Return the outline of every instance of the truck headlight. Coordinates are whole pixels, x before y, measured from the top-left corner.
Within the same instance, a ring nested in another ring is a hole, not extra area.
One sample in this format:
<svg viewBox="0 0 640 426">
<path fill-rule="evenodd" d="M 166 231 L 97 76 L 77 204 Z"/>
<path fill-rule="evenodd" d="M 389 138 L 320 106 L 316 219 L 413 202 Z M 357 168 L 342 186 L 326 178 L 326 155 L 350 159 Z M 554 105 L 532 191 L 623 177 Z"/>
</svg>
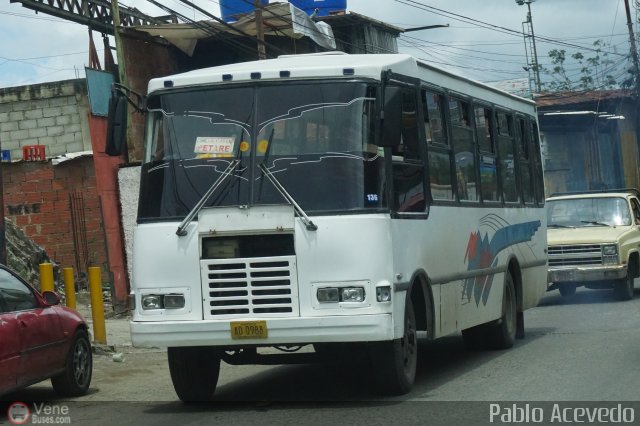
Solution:
<svg viewBox="0 0 640 426">
<path fill-rule="evenodd" d="M 607 244 L 602 246 L 603 260 L 603 264 L 618 264 L 618 248 L 616 244 Z"/>
</svg>

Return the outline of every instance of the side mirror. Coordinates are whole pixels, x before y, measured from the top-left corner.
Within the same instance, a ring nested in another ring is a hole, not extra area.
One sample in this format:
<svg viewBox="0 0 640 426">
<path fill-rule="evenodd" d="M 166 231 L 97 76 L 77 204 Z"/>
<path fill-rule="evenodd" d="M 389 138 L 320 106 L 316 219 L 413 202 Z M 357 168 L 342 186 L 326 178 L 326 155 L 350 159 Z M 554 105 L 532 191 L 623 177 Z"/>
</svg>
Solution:
<svg viewBox="0 0 640 426">
<path fill-rule="evenodd" d="M 399 87 L 387 86 L 385 89 L 384 98 L 384 102 L 382 118 L 382 129 L 379 142 L 379 146 L 388 147 L 394 147 L 400 144 L 401 138 L 402 112 L 402 91 Z"/>
<path fill-rule="evenodd" d="M 52 291 L 44 291 L 42 294 L 43 297 L 47 306 L 54 306 L 59 304 L 61 300 L 61 299 L 60 295 Z"/>
<path fill-rule="evenodd" d="M 106 146 L 105 151 L 108 156 L 118 156 L 122 154 L 126 145 L 126 136 L 128 109 L 128 99 L 115 89 L 109 101 L 108 121 L 107 126 Z"/>
</svg>

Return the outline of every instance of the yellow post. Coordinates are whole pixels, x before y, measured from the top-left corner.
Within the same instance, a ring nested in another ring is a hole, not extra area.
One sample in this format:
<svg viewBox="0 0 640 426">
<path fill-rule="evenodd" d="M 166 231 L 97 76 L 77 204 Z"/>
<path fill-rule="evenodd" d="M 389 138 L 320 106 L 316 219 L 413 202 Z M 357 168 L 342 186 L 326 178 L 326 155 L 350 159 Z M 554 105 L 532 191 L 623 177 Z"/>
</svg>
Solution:
<svg viewBox="0 0 640 426">
<path fill-rule="evenodd" d="M 45 263 L 47 262 L 39 264 L 40 278 L 40 292 L 49 291 L 54 291 L 53 266 L 51 263 Z"/>
<path fill-rule="evenodd" d="M 65 291 L 66 301 L 66 306 L 73 309 L 76 309 L 76 300 L 74 279 L 74 275 L 73 268 L 68 267 L 63 269 L 63 275 Z"/>
<path fill-rule="evenodd" d="M 88 267 L 89 277 L 89 284 L 91 304 L 92 317 L 94 336 L 95 341 L 102 344 L 107 344 L 106 337 L 104 310 L 102 291 L 101 274 L 100 267 Z"/>
</svg>

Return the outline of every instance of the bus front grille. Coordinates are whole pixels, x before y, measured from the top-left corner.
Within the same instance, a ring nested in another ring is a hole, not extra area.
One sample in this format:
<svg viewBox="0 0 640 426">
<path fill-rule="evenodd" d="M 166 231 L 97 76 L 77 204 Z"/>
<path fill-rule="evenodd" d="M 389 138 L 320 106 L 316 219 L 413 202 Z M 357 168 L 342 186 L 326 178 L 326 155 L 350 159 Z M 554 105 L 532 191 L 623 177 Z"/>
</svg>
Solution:
<svg viewBox="0 0 640 426">
<path fill-rule="evenodd" d="M 601 245 L 597 244 L 577 244 L 573 245 L 564 245 L 548 246 L 548 262 L 550 267 L 569 266 L 589 266 L 602 265 L 602 252 Z"/>
<path fill-rule="evenodd" d="M 203 287 L 203 310 L 205 319 L 227 317 L 231 318 L 252 317 L 282 317 L 297 316 L 299 311 L 295 260 L 295 256 L 280 256 L 276 257 L 230 259 L 201 259 L 201 272 Z"/>
</svg>

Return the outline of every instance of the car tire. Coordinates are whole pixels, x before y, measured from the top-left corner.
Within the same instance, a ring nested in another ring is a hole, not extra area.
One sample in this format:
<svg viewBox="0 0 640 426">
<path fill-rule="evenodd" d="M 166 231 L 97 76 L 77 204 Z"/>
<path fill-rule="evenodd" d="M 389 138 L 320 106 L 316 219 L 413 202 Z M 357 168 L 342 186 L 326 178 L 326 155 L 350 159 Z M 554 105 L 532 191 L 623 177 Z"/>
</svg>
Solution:
<svg viewBox="0 0 640 426">
<path fill-rule="evenodd" d="M 557 285 L 560 293 L 563 297 L 569 297 L 575 295 L 576 291 L 577 288 L 575 284 L 569 283 L 562 283 Z"/>
<path fill-rule="evenodd" d="M 632 272 L 628 270 L 627 277 L 616 281 L 614 285 L 614 292 L 617 299 L 624 301 L 633 299 L 634 293 L 634 278 L 631 273 Z"/>
<path fill-rule="evenodd" d="M 92 354 L 91 345 L 86 330 L 80 328 L 76 332 L 65 361 L 64 372 L 51 378 L 51 382 L 55 392 L 62 396 L 79 396 L 87 393 L 91 381 L 92 373 Z"/>
<path fill-rule="evenodd" d="M 170 347 L 168 350 L 168 359 L 170 374 L 175 391 L 180 400 L 186 403 L 197 402 L 203 402 L 211 400 L 216 388 L 219 376 L 221 356 L 218 350 L 213 347 Z"/>
<path fill-rule="evenodd" d="M 417 366 L 418 348 L 415 313 L 411 300 L 407 299 L 405 306 L 405 326 L 402 338 L 390 341 L 374 343 L 371 350 L 372 371 L 378 393 L 385 395 L 403 395 L 410 391 L 415 380 Z"/>
</svg>

